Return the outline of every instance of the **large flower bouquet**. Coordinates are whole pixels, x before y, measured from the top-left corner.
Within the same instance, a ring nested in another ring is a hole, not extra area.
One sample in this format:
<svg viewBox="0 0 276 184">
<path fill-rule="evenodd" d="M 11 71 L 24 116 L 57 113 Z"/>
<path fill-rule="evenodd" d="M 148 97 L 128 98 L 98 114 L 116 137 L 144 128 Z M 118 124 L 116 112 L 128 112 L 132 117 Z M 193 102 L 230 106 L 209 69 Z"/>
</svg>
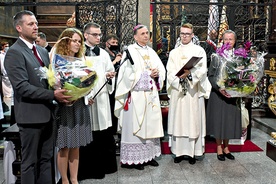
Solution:
<svg viewBox="0 0 276 184">
<path fill-rule="evenodd" d="M 48 70 L 46 67 L 40 68 L 40 72 L 44 78 L 47 78 L 50 86 L 54 89 L 66 89 L 67 91 L 65 94 L 73 97 L 68 100 L 74 101 L 88 94 L 93 88 L 97 80 L 97 76 L 96 72 L 86 65 L 86 63 L 83 59 L 74 57 L 66 56 L 62 56 L 58 54 L 55 54 L 51 63 Z"/>
<path fill-rule="evenodd" d="M 264 53 L 257 52 L 256 50 L 250 50 L 251 44 L 250 42 L 246 42 L 243 47 L 236 49 L 233 53 L 228 51 L 230 44 L 224 44 L 221 48 L 217 49 L 216 53 L 212 55 L 212 61 L 216 62 L 218 67 L 217 70 L 217 84 L 220 88 L 224 90 L 232 97 L 244 97 L 250 95 L 255 90 L 258 83 L 262 77 L 264 73 Z"/>
</svg>

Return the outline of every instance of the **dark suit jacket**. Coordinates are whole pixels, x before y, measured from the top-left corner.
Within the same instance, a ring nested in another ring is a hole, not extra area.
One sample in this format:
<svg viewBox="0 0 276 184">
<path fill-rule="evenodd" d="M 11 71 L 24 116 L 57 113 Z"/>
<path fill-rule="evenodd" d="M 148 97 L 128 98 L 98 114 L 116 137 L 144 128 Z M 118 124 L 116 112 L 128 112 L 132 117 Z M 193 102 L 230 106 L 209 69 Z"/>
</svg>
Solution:
<svg viewBox="0 0 276 184">
<path fill-rule="evenodd" d="M 44 48 L 49 52 L 50 52 L 52 48 L 50 45 L 48 45 Z"/>
<path fill-rule="evenodd" d="M 49 122 L 51 118 L 52 114 L 52 102 L 54 98 L 54 94 L 53 90 L 49 90 L 47 80 L 42 79 L 38 76 L 37 69 L 40 65 L 33 53 L 31 49 L 19 38 L 10 48 L 7 53 L 5 58 L 4 65 L 14 90 L 14 105 L 16 122 L 19 124 L 25 124 L 42 123 Z M 47 68 L 50 62 L 47 50 L 41 47 L 37 46 L 37 50 L 42 60 Z"/>
</svg>

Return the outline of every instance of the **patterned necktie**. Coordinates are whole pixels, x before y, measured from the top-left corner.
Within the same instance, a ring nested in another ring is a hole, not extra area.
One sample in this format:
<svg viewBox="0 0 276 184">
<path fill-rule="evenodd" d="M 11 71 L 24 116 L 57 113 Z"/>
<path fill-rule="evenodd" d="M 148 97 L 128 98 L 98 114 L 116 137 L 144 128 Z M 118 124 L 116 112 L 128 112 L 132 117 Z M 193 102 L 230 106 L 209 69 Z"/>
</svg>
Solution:
<svg viewBox="0 0 276 184">
<path fill-rule="evenodd" d="M 35 56 L 42 67 L 44 67 L 44 64 L 40 58 L 37 53 L 36 47 L 34 45 L 32 49 Z"/>
</svg>

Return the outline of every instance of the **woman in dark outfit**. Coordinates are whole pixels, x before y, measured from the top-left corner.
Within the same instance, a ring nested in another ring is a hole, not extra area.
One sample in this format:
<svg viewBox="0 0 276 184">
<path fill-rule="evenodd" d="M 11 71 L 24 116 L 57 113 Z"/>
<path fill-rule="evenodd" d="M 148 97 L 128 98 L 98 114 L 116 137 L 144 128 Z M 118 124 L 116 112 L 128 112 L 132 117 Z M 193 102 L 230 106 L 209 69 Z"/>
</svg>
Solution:
<svg viewBox="0 0 276 184">
<path fill-rule="evenodd" d="M 221 161 L 225 161 L 225 157 L 233 161 L 235 158 L 230 152 L 228 145 L 229 143 L 229 139 L 240 139 L 242 131 L 241 122 L 241 115 L 239 98 L 232 98 L 225 90 L 221 90 L 216 83 L 216 71 L 217 66 L 215 66 L 215 62 L 211 62 L 208 73 L 209 73 L 208 78 L 212 85 L 212 89 L 208 103 L 207 108 L 207 135 L 212 135 L 215 137 L 217 146 L 217 158 Z M 226 30 L 223 34 L 223 44 L 229 43 L 231 48 L 227 51 L 229 56 L 233 55 L 234 51 L 234 47 L 236 40 L 236 33 L 230 30 Z"/>
</svg>

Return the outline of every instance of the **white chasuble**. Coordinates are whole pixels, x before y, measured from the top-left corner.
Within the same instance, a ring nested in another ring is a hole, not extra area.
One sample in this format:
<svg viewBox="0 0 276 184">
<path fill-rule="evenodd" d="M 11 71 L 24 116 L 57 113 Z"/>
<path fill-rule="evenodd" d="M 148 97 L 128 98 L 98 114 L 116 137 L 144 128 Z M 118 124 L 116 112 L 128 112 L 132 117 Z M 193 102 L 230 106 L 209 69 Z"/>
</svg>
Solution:
<svg viewBox="0 0 276 184">
<path fill-rule="evenodd" d="M 115 106 L 115 114 L 119 119 L 119 124 L 121 128 L 123 125 L 123 121 L 128 121 L 128 123 L 133 123 L 133 134 L 143 139 L 155 138 L 162 137 L 163 135 L 162 116 L 160 104 L 158 91 L 162 88 L 165 77 L 165 69 L 160 59 L 153 49 L 149 47 L 142 48 L 136 44 L 134 44 L 127 47 L 134 62 L 133 66 L 128 59 L 121 67 L 118 75 L 117 84 L 118 88 L 116 89 L 115 98 L 116 99 Z M 147 73 L 150 75 L 150 69 L 158 68 L 159 74 L 159 78 L 156 86 L 156 82 L 154 79 L 150 79 L 151 87 L 150 85 L 151 90 L 136 90 L 137 86 L 142 74 Z M 124 107 L 127 101 L 127 100 L 131 101 L 133 106 L 133 110 L 132 119 L 125 120 L 124 115 Z M 124 54 L 122 60 L 123 61 L 126 56 Z"/>
</svg>

